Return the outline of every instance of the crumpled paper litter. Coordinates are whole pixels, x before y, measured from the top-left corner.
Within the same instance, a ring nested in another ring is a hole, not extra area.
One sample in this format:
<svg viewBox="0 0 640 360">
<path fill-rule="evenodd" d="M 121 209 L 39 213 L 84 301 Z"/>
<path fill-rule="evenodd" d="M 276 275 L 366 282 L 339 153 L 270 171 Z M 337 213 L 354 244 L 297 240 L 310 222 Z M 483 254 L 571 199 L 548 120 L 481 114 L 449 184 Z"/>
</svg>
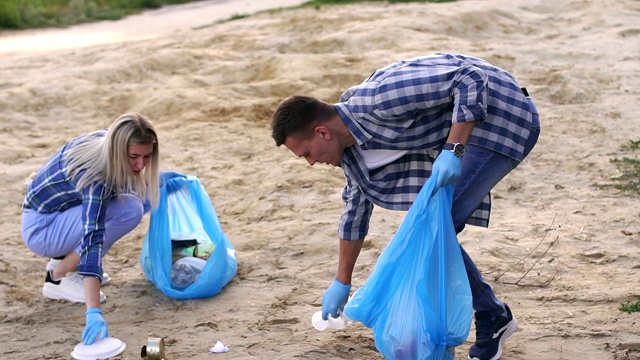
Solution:
<svg viewBox="0 0 640 360">
<path fill-rule="evenodd" d="M 228 346 L 225 346 L 222 342 L 218 340 L 214 346 L 210 350 L 210 352 L 215 353 L 225 353 L 229 351 L 229 350 Z"/>
</svg>

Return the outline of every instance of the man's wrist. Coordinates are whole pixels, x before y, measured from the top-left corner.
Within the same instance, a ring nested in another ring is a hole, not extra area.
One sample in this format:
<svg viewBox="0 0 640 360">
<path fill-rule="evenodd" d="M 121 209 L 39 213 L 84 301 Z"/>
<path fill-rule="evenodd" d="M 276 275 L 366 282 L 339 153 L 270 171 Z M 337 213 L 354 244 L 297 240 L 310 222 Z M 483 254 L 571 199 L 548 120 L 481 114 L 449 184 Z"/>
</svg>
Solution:
<svg viewBox="0 0 640 360">
<path fill-rule="evenodd" d="M 465 155 L 465 145 L 461 143 L 446 143 L 443 147 L 443 151 L 449 151 L 453 152 L 456 157 L 461 158 Z"/>
</svg>

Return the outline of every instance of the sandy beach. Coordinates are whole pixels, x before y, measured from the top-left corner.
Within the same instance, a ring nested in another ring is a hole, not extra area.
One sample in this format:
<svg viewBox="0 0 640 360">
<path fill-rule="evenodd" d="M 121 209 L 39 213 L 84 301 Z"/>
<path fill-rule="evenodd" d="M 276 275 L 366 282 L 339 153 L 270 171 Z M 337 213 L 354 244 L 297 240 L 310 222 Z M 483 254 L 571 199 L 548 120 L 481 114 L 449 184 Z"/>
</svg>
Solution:
<svg viewBox="0 0 640 360">
<path fill-rule="evenodd" d="M 510 71 L 529 91 L 541 114 L 542 136 L 530 156 L 495 188 L 490 228 L 468 227 L 458 238 L 499 295 L 511 306 L 520 329 L 505 343 L 502 359 L 601 360 L 640 359 L 640 314 L 619 311 L 621 303 L 640 299 L 640 202 L 637 194 L 596 186 L 609 184 L 618 173 L 612 159 L 639 155 L 624 145 L 640 140 L 640 2 L 636 0 L 533 0 L 527 3 L 505 0 L 389 4 L 372 3 L 263 12 L 233 21 L 216 23 L 235 14 L 296 5 L 301 1 L 248 1 L 220 2 L 220 10 L 206 17 L 199 2 L 137 15 L 149 21 L 148 32 L 124 31 L 132 19 L 83 25 L 72 29 L 0 33 L 0 200 L 0 358 L 9 360 L 68 359 L 84 328 L 84 305 L 46 299 L 41 293 L 47 260 L 30 253 L 22 241 L 20 228 L 25 182 L 60 146 L 77 135 L 108 126 L 117 115 L 133 110 L 150 117 L 159 133 L 163 168 L 196 175 L 209 193 L 225 233 L 237 251 L 238 275 L 217 296 L 200 300 L 172 301 L 146 280 L 138 259 L 150 217 L 113 247 L 103 262 L 113 281 L 103 289 L 108 301 L 102 305 L 111 336 L 125 340 L 128 349 L 114 359 L 138 359 L 149 337 L 164 337 L 167 359 L 383 359 L 375 347 L 371 330 L 354 321 L 341 331 L 316 331 L 310 321 L 336 271 L 338 243 L 336 231 L 343 205 L 340 195 L 345 182 L 341 169 L 320 165 L 312 167 L 286 150 L 276 147 L 270 133 L 271 115 L 280 101 L 291 95 L 304 93 L 333 103 L 350 86 L 360 83 L 375 69 L 404 58 L 438 52 L 455 52 L 481 57 Z M 405 214 L 375 208 L 369 235 L 354 271 L 354 289 L 364 283 Z M 475 336 L 472 328 L 468 341 L 456 349 L 456 360 L 465 359 Z M 194 20 L 188 26 L 168 20 L 182 9 Z M 230 348 L 228 353 L 214 354 L 208 351 L 219 340 Z"/>
</svg>

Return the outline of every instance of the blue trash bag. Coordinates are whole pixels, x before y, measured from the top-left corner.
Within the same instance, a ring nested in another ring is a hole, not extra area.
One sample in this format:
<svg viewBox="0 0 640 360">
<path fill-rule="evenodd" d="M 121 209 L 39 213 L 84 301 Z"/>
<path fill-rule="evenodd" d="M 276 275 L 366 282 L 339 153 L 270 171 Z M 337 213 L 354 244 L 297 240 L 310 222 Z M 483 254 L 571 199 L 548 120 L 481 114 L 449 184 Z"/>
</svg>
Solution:
<svg viewBox="0 0 640 360">
<path fill-rule="evenodd" d="M 473 313 L 470 287 L 451 215 L 453 184 L 443 188 L 432 196 L 437 176 L 431 176 L 421 190 L 395 235 L 378 259 L 372 272 L 364 285 L 357 290 L 345 306 L 344 314 L 349 318 L 358 321 L 372 329 L 377 350 L 387 359 L 452 359 L 452 354 L 447 351 L 447 347 L 455 347 L 464 343 L 469 333 Z"/>
<path fill-rule="evenodd" d="M 234 248 L 223 232 L 211 200 L 197 177 L 190 175 L 169 178 L 161 185 L 159 206 L 151 214 L 149 228 L 145 237 L 140 257 L 140 262 L 147 279 L 167 296 L 176 299 L 206 298 L 216 295 L 233 279 L 237 270 L 237 263 Z M 169 276 L 172 263 L 172 239 L 181 234 L 196 237 L 200 243 L 199 246 L 208 257 L 205 265 L 196 282 L 183 289 L 174 289 L 171 285 Z"/>
</svg>

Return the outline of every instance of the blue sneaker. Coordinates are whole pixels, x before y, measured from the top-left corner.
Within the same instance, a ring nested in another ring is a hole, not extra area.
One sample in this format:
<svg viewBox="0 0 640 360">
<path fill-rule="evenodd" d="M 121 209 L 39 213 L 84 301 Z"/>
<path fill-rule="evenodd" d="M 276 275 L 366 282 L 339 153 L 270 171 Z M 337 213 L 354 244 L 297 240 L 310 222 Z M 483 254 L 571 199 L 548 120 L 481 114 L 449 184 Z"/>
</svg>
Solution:
<svg viewBox="0 0 640 360">
<path fill-rule="evenodd" d="M 513 316 L 509 307 L 505 304 L 507 315 L 499 315 L 493 318 L 491 312 L 477 312 L 474 314 L 476 327 L 476 339 L 475 343 L 469 350 L 468 360 L 496 360 L 500 358 L 502 354 L 502 343 L 510 336 L 514 333 L 517 328 L 517 321 Z"/>
</svg>

